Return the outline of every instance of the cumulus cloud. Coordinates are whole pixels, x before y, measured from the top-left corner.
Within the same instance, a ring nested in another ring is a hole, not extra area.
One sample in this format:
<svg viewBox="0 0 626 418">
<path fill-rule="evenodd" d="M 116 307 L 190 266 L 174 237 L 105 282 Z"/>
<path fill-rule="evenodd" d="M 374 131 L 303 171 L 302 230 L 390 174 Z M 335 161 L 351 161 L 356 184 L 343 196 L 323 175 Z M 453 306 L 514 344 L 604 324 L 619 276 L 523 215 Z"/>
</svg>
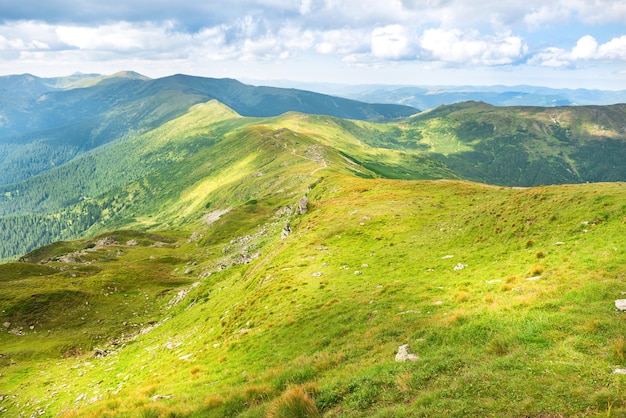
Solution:
<svg viewBox="0 0 626 418">
<path fill-rule="evenodd" d="M 510 34 L 498 35 L 482 35 L 475 31 L 464 33 L 459 30 L 427 29 L 424 33 L 420 42 L 421 48 L 428 53 L 431 59 L 449 63 L 468 63 L 486 65 L 499 65 L 510 64 L 522 58 L 526 53 L 528 49 L 522 38 Z"/>
<path fill-rule="evenodd" d="M 376 58 L 395 60 L 414 58 L 414 52 L 411 43 L 411 37 L 408 30 L 404 27 L 397 24 L 374 29 L 371 36 L 371 52 Z"/>
<path fill-rule="evenodd" d="M 260 62 L 295 62 L 313 57 L 337 65 L 396 68 L 409 63 L 435 67 L 474 68 L 533 65 L 539 67 L 574 68 L 580 63 L 605 61 L 626 62 L 626 34 L 602 43 L 606 33 L 595 32 L 597 25 L 612 23 L 613 30 L 626 21 L 626 2 L 611 0 L 482 0 L 479 7 L 466 0 L 260 0 L 233 0 L 227 3 L 202 0 L 110 0 L 103 2 L 84 0 L 21 0 L 17 2 L 0 2 L 0 52 L 6 69 L 19 62 L 49 67 L 51 63 L 118 62 L 133 70 L 137 62 L 152 63 L 152 67 L 164 68 L 168 64 L 183 66 L 178 72 L 185 71 L 184 62 L 198 63 L 199 67 L 213 62 L 251 65 Z M 547 27 L 552 36 L 560 27 L 570 29 L 575 26 L 579 34 L 590 33 L 579 39 L 576 45 L 562 44 L 567 37 L 542 36 Z"/>
<path fill-rule="evenodd" d="M 562 67 L 573 66 L 578 63 L 586 61 L 619 61 L 626 62 L 626 35 L 614 38 L 603 44 L 599 44 L 593 36 L 587 35 L 580 38 L 571 50 L 553 47 L 546 48 L 538 53 L 531 59 L 531 63 L 549 67 Z"/>
</svg>

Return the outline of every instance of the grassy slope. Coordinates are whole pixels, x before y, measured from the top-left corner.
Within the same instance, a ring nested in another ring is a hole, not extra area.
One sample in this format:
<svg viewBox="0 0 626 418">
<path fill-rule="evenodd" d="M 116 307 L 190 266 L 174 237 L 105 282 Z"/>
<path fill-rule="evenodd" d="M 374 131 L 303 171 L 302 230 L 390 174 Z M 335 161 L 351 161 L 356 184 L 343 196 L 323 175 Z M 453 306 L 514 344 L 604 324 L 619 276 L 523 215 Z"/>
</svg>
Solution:
<svg viewBox="0 0 626 418">
<path fill-rule="evenodd" d="M 626 325 L 612 304 L 624 292 L 626 219 L 625 188 L 621 183 L 517 189 L 447 181 L 406 182 L 364 179 L 333 174 L 334 163 L 310 176 L 313 163 L 286 151 L 280 164 L 301 160 L 304 164 L 301 184 L 285 194 L 261 196 L 236 207 L 212 226 L 196 224 L 193 231 L 171 237 L 177 242 L 158 249 L 146 246 L 123 247 L 121 255 L 96 257 L 87 283 L 99 283 L 89 305 L 101 307 L 104 278 L 145 277 L 137 289 L 126 289 L 127 300 L 147 300 L 142 322 L 168 319 L 157 328 L 126 343 L 124 348 L 102 359 L 88 355 L 60 360 L 51 347 L 38 357 L 18 350 L 45 335 L 53 342 L 56 334 L 37 324 L 38 335 L 2 335 L 4 404 L 11 412 L 43 410 L 48 414 L 77 409 L 68 416 L 263 416 L 281 394 L 298 384 L 315 400 L 316 408 L 328 416 L 463 416 L 618 415 L 626 409 L 623 377 L 612 374 L 614 368 L 626 366 Z M 173 288 L 191 280 L 200 282 L 181 303 L 168 311 L 151 308 L 174 295 Z M 309 186 L 310 212 L 299 216 L 275 211 L 304 194 Z M 417 362 L 397 363 L 393 359 L 399 345 L 407 343 L 420 358 Z M 16 281 L 20 283 L 64 265 L 58 261 L 45 265 L 25 264 L 34 270 Z M 260 257 L 248 264 L 230 264 L 242 254 L 259 253 Z M 112 313 L 115 322 L 139 323 L 126 312 Z M 289 221 L 294 232 L 283 241 L 278 237 L 281 227 Z M 92 322 L 85 329 L 92 331 L 100 326 Z M 458 263 L 467 265 L 463 270 L 453 270 Z M 49 257 L 40 253 L 32 261 Z M 169 293 L 156 292 L 163 285 Z"/>
</svg>

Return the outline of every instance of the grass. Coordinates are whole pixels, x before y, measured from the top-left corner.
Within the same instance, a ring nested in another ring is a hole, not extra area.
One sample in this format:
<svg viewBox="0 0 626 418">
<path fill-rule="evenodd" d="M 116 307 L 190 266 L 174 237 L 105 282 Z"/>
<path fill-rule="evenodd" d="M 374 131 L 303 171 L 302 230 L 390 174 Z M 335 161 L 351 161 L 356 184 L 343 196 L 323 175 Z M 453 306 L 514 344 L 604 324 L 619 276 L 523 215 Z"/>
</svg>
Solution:
<svg viewBox="0 0 626 418">
<path fill-rule="evenodd" d="M 454 180 L 399 181 L 376 177 L 417 178 L 444 176 L 445 167 L 426 157 L 427 168 L 411 162 L 421 152 L 405 143 L 431 141 L 433 146 L 454 152 L 456 131 L 437 124 L 439 143 L 412 125 L 374 124 L 295 114 L 260 120 L 238 117 L 212 104 L 141 140 L 155 139 L 155 159 L 161 146 L 170 151 L 167 164 L 138 181 L 97 197 L 107 213 L 87 232 L 94 237 L 51 244 L 27 254 L 20 263 L 0 265 L 0 323 L 1 405 L 12 415 L 109 416 L 251 417 L 272 416 L 620 416 L 626 412 L 623 377 L 612 370 L 624 367 L 626 323 L 613 304 L 626 290 L 626 189 L 622 182 L 525 188 L 499 187 Z M 211 109 L 220 115 L 195 127 L 190 138 L 171 132 L 210 114 Z M 408 344 L 419 360 L 402 363 L 394 361 L 399 345 Z M 303 195 L 309 197 L 308 212 L 300 216 L 292 210 Z M 224 212 L 211 226 L 201 219 L 212 210 Z M 467 138 L 457 145 L 468 149 L 477 145 Z M 290 224 L 291 235 L 281 238 L 284 225 Z M 484 124 L 474 126 L 476 135 L 488 128 Z M 401 144 L 391 143 L 399 128 Z"/>
<path fill-rule="evenodd" d="M 279 232 L 287 218 L 276 213 L 289 200 L 269 194 L 245 200 L 211 227 L 199 225 L 192 232 L 118 235 L 124 245 L 100 248 L 84 257 L 89 264 L 73 266 L 62 261 L 37 262 L 59 254 L 53 247 L 37 252 L 31 263 L 20 263 L 8 284 L 15 295 L 46 286 L 84 303 L 56 305 L 52 296 L 40 303 L 48 311 L 25 310 L 31 317 L 21 317 L 12 299 L 5 299 L 3 319 L 26 328 L 40 315 L 35 335 L 0 334 L 4 388 L 8 411 L 44 411 L 51 415 L 71 410 L 66 416 L 313 416 L 545 416 L 620 415 L 626 408 L 622 376 L 611 374 L 614 368 L 623 367 L 625 323 L 612 304 L 622 294 L 625 274 L 623 184 L 603 184 L 517 189 L 448 181 L 399 182 L 327 175 L 309 191 L 309 213 L 290 217 L 293 234 L 282 240 Z M 250 243 L 262 255 L 248 264 L 235 264 L 220 270 L 214 267 L 246 250 L 230 242 L 241 236 L 252 236 Z M 398 346 L 408 343 L 420 360 L 398 364 L 393 359 Z M 168 309 L 168 303 L 182 289 L 198 281 L 183 300 Z M 152 323 L 159 326 L 132 339 L 119 340 L 120 333 L 137 332 Z M 70 249 L 89 247 L 96 239 L 60 245 Z M 94 358 L 95 348 L 111 347 L 116 353 Z M 190 242 L 191 233 L 200 232 L 204 238 Z M 141 245 L 125 245 L 132 235 Z M 290 194 L 293 203 L 301 194 Z M 208 269 L 212 275 L 198 277 Z M 118 339 L 117 347 L 106 343 Z"/>
</svg>

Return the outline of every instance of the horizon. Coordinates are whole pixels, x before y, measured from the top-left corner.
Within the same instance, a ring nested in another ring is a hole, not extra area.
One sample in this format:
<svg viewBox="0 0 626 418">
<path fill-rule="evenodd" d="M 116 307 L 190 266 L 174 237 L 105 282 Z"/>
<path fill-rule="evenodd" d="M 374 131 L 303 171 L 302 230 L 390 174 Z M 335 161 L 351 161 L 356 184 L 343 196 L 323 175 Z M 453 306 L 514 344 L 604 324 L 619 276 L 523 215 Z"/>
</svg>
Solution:
<svg viewBox="0 0 626 418">
<path fill-rule="evenodd" d="M 559 0 L 549 4 L 539 0 L 489 0 L 477 8 L 461 0 L 398 0 L 390 3 L 323 0 L 235 0 L 225 9 L 220 3 L 195 0 L 183 3 L 163 0 L 147 8 L 142 0 L 112 0 L 106 3 L 87 2 L 77 5 L 67 0 L 52 0 L 42 5 L 36 0 L 26 0 L 0 6 L 0 74 L 32 73 L 44 78 L 73 72 L 110 74 L 130 68 L 153 79 L 178 73 L 204 77 L 266 80 L 289 80 L 300 83 L 322 82 L 343 84 L 444 85 L 525 85 L 575 89 L 579 88 L 617 91 L 626 89 L 626 3 L 607 0 L 596 0 L 592 4 L 569 0 Z"/>
<path fill-rule="evenodd" d="M 100 77 L 111 77 L 125 73 L 133 73 L 152 80 L 179 75 L 193 77 L 223 79 L 232 79 L 253 86 L 262 86 L 286 88 L 306 89 L 306 85 L 323 87 L 324 86 L 332 86 L 338 88 L 380 87 L 393 88 L 401 88 L 405 87 L 439 89 L 446 90 L 468 88 L 472 89 L 489 88 L 497 88 L 512 89 L 517 87 L 530 88 L 538 88 L 550 90 L 569 90 L 574 91 L 579 90 L 615 92 L 625 92 L 626 88 L 620 89 L 582 88 L 584 87 L 551 87 L 546 85 L 534 84 L 417 84 L 397 83 L 399 84 L 381 82 L 373 83 L 360 83 L 316 81 L 301 81 L 289 79 L 268 79 L 264 80 L 251 78 L 217 77 L 183 73 L 174 73 L 156 77 L 151 77 L 143 73 L 133 70 L 121 70 L 113 73 L 89 72 L 74 71 L 70 73 L 51 75 L 41 75 L 28 72 L 5 74 L 0 74 L 0 78 L 4 77 L 19 76 L 31 76 L 42 79 L 54 79 L 70 77 L 78 75 Z"/>
</svg>

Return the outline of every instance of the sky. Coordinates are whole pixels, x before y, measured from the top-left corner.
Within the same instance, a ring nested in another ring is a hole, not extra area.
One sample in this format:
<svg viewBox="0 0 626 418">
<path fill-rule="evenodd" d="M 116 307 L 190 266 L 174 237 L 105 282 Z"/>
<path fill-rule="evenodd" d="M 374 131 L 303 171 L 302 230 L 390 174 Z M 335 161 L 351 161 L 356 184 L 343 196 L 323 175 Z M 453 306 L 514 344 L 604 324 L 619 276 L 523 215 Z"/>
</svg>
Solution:
<svg viewBox="0 0 626 418">
<path fill-rule="evenodd" d="M 291 80 L 301 82 L 408 85 L 536 85 L 557 88 L 594 88 L 610 90 L 626 90 L 626 0 L 220 0 L 0 0 L 0 75 L 28 73 L 42 77 L 68 75 L 76 72 L 109 74 L 128 69 L 155 78 L 179 73 L 218 78 L 226 77 L 244 80 Z"/>
</svg>

